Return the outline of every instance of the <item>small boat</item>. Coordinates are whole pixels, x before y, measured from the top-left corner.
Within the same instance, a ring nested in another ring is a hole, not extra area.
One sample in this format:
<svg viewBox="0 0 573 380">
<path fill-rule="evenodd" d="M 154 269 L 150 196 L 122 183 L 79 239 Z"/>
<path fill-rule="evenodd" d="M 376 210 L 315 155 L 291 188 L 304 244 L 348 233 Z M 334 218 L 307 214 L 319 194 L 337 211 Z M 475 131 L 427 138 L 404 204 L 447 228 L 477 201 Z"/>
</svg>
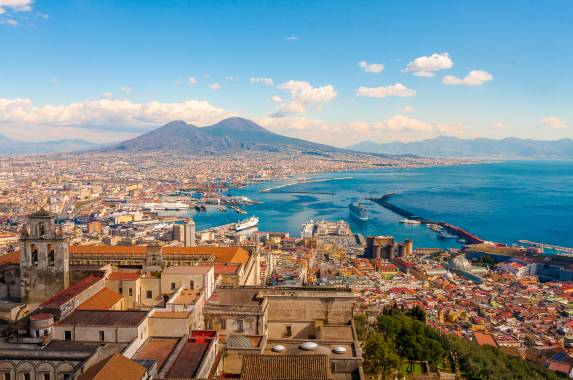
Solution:
<svg viewBox="0 0 573 380">
<path fill-rule="evenodd" d="M 412 219 L 403 219 L 399 221 L 399 223 L 406 224 L 414 225 L 418 225 L 422 223 L 418 220 Z"/>
<path fill-rule="evenodd" d="M 217 209 L 221 212 L 226 212 L 227 210 L 228 209 L 224 206 L 218 206 Z"/>
<path fill-rule="evenodd" d="M 438 234 L 438 238 L 442 240 L 455 239 L 459 238 L 458 237 L 457 235 L 454 235 L 446 232 L 442 232 Z"/>
</svg>

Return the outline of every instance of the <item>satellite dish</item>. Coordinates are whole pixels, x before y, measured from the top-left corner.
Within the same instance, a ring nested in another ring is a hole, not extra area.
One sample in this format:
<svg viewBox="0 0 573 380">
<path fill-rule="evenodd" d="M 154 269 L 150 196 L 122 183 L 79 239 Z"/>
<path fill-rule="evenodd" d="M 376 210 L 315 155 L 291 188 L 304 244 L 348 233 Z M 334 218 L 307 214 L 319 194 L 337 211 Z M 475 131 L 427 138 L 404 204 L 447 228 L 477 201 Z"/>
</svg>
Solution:
<svg viewBox="0 0 573 380">
<path fill-rule="evenodd" d="M 317 344 L 313 342 L 303 342 L 299 347 L 304 350 L 310 351 L 311 350 L 315 350 L 318 348 L 318 344 Z"/>
<path fill-rule="evenodd" d="M 345 347 L 341 346 L 335 346 L 332 351 L 336 354 L 342 354 L 346 353 L 347 349 Z"/>
<path fill-rule="evenodd" d="M 282 345 L 276 345 L 271 348 L 271 349 L 273 352 L 277 352 L 278 353 L 283 352 L 287 349 Z"/>
</svg>

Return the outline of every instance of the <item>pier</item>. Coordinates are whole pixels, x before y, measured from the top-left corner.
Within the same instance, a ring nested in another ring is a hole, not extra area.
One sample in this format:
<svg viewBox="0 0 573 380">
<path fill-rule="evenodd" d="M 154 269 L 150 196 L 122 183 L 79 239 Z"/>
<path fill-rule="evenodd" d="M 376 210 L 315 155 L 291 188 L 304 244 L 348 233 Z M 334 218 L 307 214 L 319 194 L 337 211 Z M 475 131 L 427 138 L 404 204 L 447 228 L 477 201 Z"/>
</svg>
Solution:
<svg viewBox="0 0 573 380">
<path fill-rule="evenodd" d="M 573 254 L 573 248 L 554 245 L 535 242 L 527 240 L 519 240 L 518 243 L 523 244 L 527 246 L 539 248 L 544 249 L 550 249 L 555 251 L 564 253 L 569 254 Z"/>
<path fill-rule="evenodd" d="M 408 219 L 417 220 L 424 224 L 435 224 L 440 226 L 449 232 L 461 238 L 465 239 L 467 243 L 474 244 L 481 244 L 485 242 L 484 240 L 460 227 L 446 222 L 434 221 L 420 217 L 409 211 L 395 205 L 390 202 L 391 197 L 395 195 L 395 193 L 388 193 L 379 198 L 370 197 L 368 199 L 395 213 Z"/>
</svg>

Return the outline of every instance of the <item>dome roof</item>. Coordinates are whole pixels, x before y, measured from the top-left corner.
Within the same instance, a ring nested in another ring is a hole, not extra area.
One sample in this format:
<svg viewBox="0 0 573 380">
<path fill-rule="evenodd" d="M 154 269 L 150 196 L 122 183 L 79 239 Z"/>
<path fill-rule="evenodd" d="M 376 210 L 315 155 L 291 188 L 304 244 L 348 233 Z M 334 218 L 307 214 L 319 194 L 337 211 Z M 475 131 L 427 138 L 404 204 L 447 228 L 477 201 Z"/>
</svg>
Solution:
<svg viewBox="0 0 573 380">
<path fill-rule="evenodd" d="M 471 263 L 462 255 L 452 258 L 448 261 L 448 267 L 453 270 L 467 271 L 471 271 Z"/>
</svg>

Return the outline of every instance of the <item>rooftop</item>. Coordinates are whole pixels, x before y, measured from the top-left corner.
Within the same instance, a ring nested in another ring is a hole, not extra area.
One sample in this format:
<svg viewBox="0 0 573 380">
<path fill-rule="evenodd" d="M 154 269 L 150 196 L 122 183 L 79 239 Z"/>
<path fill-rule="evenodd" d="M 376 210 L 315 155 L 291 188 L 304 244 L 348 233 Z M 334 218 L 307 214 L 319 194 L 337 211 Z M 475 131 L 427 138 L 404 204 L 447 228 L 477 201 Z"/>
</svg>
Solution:
<svg viewBox="0 0 573 380">
<path fill-rule="evenodd" d="M 146 368 L 125 357 L 122 354 L 116 353 L 90 367 L 89 369 L 78 377 L 78 380 L 106 380 L 110 379 L 119 380 L 141 380 L 146 372 Z"/>
<path fill-rule="evenodd" d="M 206 274 L 212 270 L 213 266 L 201 265 L 193 265 L 189 266 L 171 266 L 163 270 L 162 274 L 197 274 L 202 275 Z"/>
<path fill-rule="evenodd" d="M 134 281 L 141 277 L 142 276 L 141 272 L 137 271 L 138 272 L 114 272 L 110 273 L 107 279 L 113 281 Z"/>
<path fill-rule="evenodd" d="M 208 305 L 240 305 L 251 306 L 260 305 L 264 299 L 256 297 L 260 289 L 238 288 L 217 288 L 208 300 Z"/>
<path fill-rule="evenodd" d="M 104 288 L 79 306 L 76 310 L 109 310 L 119 302 L 123 299 L 122 295 L 108 288 Z"/>
<path fill-rule="evenodd" d="M 241 375 L 240 379 L 246 380 L 332 380 L 329 357 L 325 355 L 243 355 Z"/>
<path fill-rule="evenodd" d="M 184 345 L 176 359 L 167 373 L 166 378 L 194 378 L 197 372 L 200 367 L 204 357 L 208 350 L 211 340 L 199 337 L 201 338 L 190 338 Z"/>
<path fill-rule="evenodd" d="M 83 310 L 76 310 L 71 314 L 56 325 L 61 326 L 105 326 L 128 327 L 135 327 L 140 325 L 147 317 L 149 311 L 121 311 Z"/>
<path fill-rule="evenodd" d="M 177 344 L 178 340 L 177 338 L 148 338 L 133 357 L 134 360 L 156 360 L 158 363 L 158 368 L 161 369 L 163 365 L 174 348 Z"/>
<path fill-rule="evenodd" d="M 46 308 L 58 308 L 63 305 L 103 279 L 104 278 L 98 276 L 90 275 L 77 282 L 66 289 L 64 289 L 42 303 L 39 307 Z"/>
</svg>

